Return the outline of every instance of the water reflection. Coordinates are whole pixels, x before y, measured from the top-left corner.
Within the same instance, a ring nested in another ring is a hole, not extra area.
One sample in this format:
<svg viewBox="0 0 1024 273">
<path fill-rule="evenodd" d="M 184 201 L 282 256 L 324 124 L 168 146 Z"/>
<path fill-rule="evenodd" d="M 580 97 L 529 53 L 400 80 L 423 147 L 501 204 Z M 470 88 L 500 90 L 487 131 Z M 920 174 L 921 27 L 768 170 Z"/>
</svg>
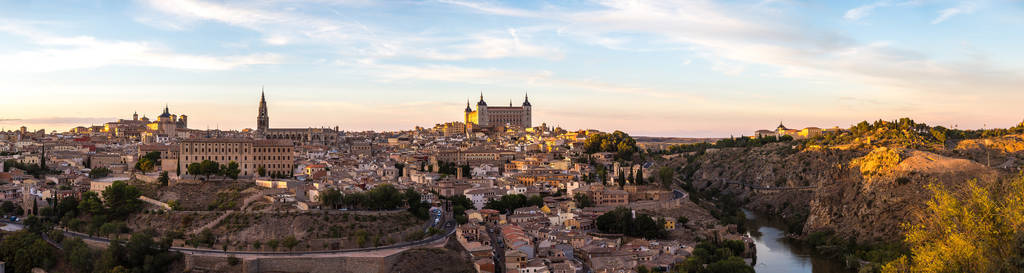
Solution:
<svg viewBox="0 0 1024 273">
<path fill-rule="evenodd" d="M 838 261 L 816 255 L 813 249 L 790 243 L 785 236 L 785 224 L 775 219 L 744 210 L 748 220 L 749 235 L 754 239 L 756 245 L 757 257 L 754 268 L 757 273 L 850 273 L 855 271 L 846 268 Z"/>
</svg>

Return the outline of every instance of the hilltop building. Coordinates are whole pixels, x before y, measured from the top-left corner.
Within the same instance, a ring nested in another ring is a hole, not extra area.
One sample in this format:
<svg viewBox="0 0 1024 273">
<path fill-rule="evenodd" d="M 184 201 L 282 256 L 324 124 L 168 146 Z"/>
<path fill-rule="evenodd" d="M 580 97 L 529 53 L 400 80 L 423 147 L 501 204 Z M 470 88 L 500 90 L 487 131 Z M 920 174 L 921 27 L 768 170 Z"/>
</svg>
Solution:
<svg viewBox="0 0 1024 273">
<path fill-rule="evenodd" d="M 137 112 L 133 114 L 131 120 L 122 119 L 104 124 L 100 132 L 107 133 L 109 138 L 136 139 L 147 138 L 144 140 L 159 138 L 164 140 L 177 136 L 179 131 L 186 131 L 188 127 L 188 116 L 173 114 L 169 111 L 169 107 L 166 104 L 162 114 L 154 121 L 144 116 L 140 118 Z"/>
<path fill-rule="evenodd" d="M 468 99 L 465 111 L 465 123 L 476 130 L 488 128 L 495 128 L 503 126 L 511 126 L 523 128 L 532 128 L 532 106 L 528 99 L 528 94 L 521 106 L 513 106 L 510 100 L 509 107 L 499 106 L 488 106 L 481 92 L 480 99 L 477 104 L 477 111 L 472 110 Z"/>
<path fill-rule="evenodd" d="M 316 144 L 320 145 L 337 146 L 339 143 L 339 127 L 332 128 L 270 128 L 269 121 L 269 116 L 265 93 L 261 91 L 261 97 L 259 105 L 257 120 L 257 128 L 256 133 L 258 138 L 270 140 L 289 140 L 298 145 Z"/>
<path fill-rule="evenodd" d="M 837 127 L 828 129 L 822 129 L 818 127 L 807 127 L 803 129 L 789 129 L 780 122 L 779 126 L 774 130 L 756 130 L 753 137 L 761 137 L 774 136 L 776 137 L 789 136 L 795 139 L 803 139 L 812 138 L 821 135 L 822 133 L 835 132 L 843 130 Z"/>
</svg>

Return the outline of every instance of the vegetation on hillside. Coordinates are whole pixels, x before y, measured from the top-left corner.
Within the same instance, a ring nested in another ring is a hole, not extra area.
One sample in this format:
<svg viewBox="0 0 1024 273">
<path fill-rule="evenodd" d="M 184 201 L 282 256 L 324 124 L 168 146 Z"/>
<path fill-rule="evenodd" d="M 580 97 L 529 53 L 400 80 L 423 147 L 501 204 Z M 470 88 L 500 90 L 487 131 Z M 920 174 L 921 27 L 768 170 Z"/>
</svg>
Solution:
<svg viewBox="0 0 1024 273">
<path fill-rule="evenodd" d="M 228 177 L 233 179 L 237 179 L 240 172 L 239 165 L 236 161 L 230 161 L 227 165 L 220 164 L 216 161 L 204 160 L 201 162 L 193 163 L 186 166 L 189 175 L 203 175 L 208 178 L 212 175 L 216 175 Z"/>
<path fill-rule="evenodd" d="M 881 270 L 888 273 L 917 272 L 1019 272 L 1024 271 L 1024 177 L 1018 177 L 1003 184 L 990 187 L 980 186 L 973 180 L 968 183 L 965 191 L 957 192 L 935 184 L 927 186 L 933 193 L 933 198 L 927 204 L 927 211 L 921 214 L 918 224 L 906 224 L 905 242 L 909 245 L 911 252 L 885 265 Z"/>
<path fill-rule="evenodd" d="M 619 207 L 596 218 L 596 225 L 599 230 L 604 233 L 617 234 L 622 234 L 633 237 L 639 237 L 647 239 L 663 239 L 669 235 L 665 229 L 665 220 L 655 220 L 650 215 L 644 214 L 639 214 L 634 218 L 631 210 L 624 207 Z"/>
<path fill-rule="evenodd" d="M 718 149 L 723 148 L 746 147 L 759 147 L 771 143 L 791 141 L 794 139 L 790 136 L 785 136 L 779 137 L 773 136 L 745 137 L 742 136 L 738 138 L 730 138 L 718 140 L 714 143 L 709 143 L 705 142 L 699 143 L 670 145 L 666 151 L 671 154 L 677 153 L 694 152 L 702 154 L 708 149 L 714 148 Z"/>
<path fill-rule="evenodd" d="M 544 205 L 543 198 L 538 195 L 527 197 L 521 194 L 513 194 L 509 195 L 505 195 L 498 199 L 490 200 L 485 204 L 484 208 L 497 210 L 503 213 L 510 213 L 519 208 L 531 206 L 535 206 L 540 207 Z"/>
<path fill-rule="evenodd" d="M 681 263 L 676 265 L 672 272 L 679 273 L 754 273 L 754 269 L 738 256 L 743 254 L 745 246 L 743 241 L 733 240 L 726 240 L 724 241 L 708 241 L 702 242 L 695 246 L 691 256 Z"/>
<path fill-rule="evenodd" d="M 942 149 L 948 141 L 996 137 L 1024 133 L 1024 122 L 1010 128 L 1005 128 L 969 130 L 951 129 L 941 126 L 932 126 L 922 123 L 918 123 L 909 118 L 901 118 L 894 121 L 879 120 L 872 122 L 863 121 L 840 133 L 825 133 L 807 140 L 808 145 L 837 145 L 861 143 L 876 146 L 893 146 L 927 150 Z"/>
<path fill-rule="evenodd" d="M 615 154 L 615 158 L 619 160 L 631 160 L 634 153 L 637 151 L 636 142 L 632 137 L 625 133 L 620 131 L 616 131 L 612 133 L 597 133 L 588 135 L 584 143 L 584 148 L 587 153 L 610 152 Z"/>
</svg>

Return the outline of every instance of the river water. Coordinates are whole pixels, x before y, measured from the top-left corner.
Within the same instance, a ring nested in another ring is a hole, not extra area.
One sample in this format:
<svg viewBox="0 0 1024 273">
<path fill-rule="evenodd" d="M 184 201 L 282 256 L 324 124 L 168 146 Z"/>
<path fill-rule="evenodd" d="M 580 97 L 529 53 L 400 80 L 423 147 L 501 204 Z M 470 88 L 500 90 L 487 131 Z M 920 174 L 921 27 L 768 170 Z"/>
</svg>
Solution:
<svg viewBox="0 0 1024 273">
<path fill-rule="evenodd" d="M 754 268 L 757 273 L 851 273 L 856 271 L 845 268 L 840 261 L 817 255 L 814 250 L 803 246 L 791 243 L 785 236 L 785 226 L 782 222 L 767 216 L 757 214 L 744 210 L 747 216 L 749 235 L 753 238 L 756 245 L 757 256 Z"/>
</svg>

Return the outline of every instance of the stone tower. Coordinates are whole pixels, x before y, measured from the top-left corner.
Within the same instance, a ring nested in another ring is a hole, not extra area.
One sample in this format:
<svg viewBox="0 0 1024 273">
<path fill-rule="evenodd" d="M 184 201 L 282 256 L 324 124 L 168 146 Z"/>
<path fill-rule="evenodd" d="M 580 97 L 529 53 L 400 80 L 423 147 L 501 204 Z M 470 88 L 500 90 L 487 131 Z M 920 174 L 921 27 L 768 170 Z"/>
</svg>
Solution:
<svg viewBox="0 0 1024 273">
<path fill-rule="evenodd" d="M 522 105 L 523 109 L 522 116 L 523 128 L 531 128 L 532 126 L 532 106 L 528 99 L 528 94 L 525 94 L 525 99 Z"/>
<path fill-rule="evenodd" d="M 257 120 L 257 131 L 261 133 L 266 132 L 269 127 L 269 118 L 266 104 L 265 95 L 261 87 L 261 96 L 258 115 Z"/>
<path fill-rule="evenodd" d="M 481 91 L 480 99 L 477 105 L 477 113 L 478 125 L 481 127 L 486 127 L 490 126 L 488 116 L 487 109 L 487 105 L 483 98 L 482 92 Z"/>
</svg>

